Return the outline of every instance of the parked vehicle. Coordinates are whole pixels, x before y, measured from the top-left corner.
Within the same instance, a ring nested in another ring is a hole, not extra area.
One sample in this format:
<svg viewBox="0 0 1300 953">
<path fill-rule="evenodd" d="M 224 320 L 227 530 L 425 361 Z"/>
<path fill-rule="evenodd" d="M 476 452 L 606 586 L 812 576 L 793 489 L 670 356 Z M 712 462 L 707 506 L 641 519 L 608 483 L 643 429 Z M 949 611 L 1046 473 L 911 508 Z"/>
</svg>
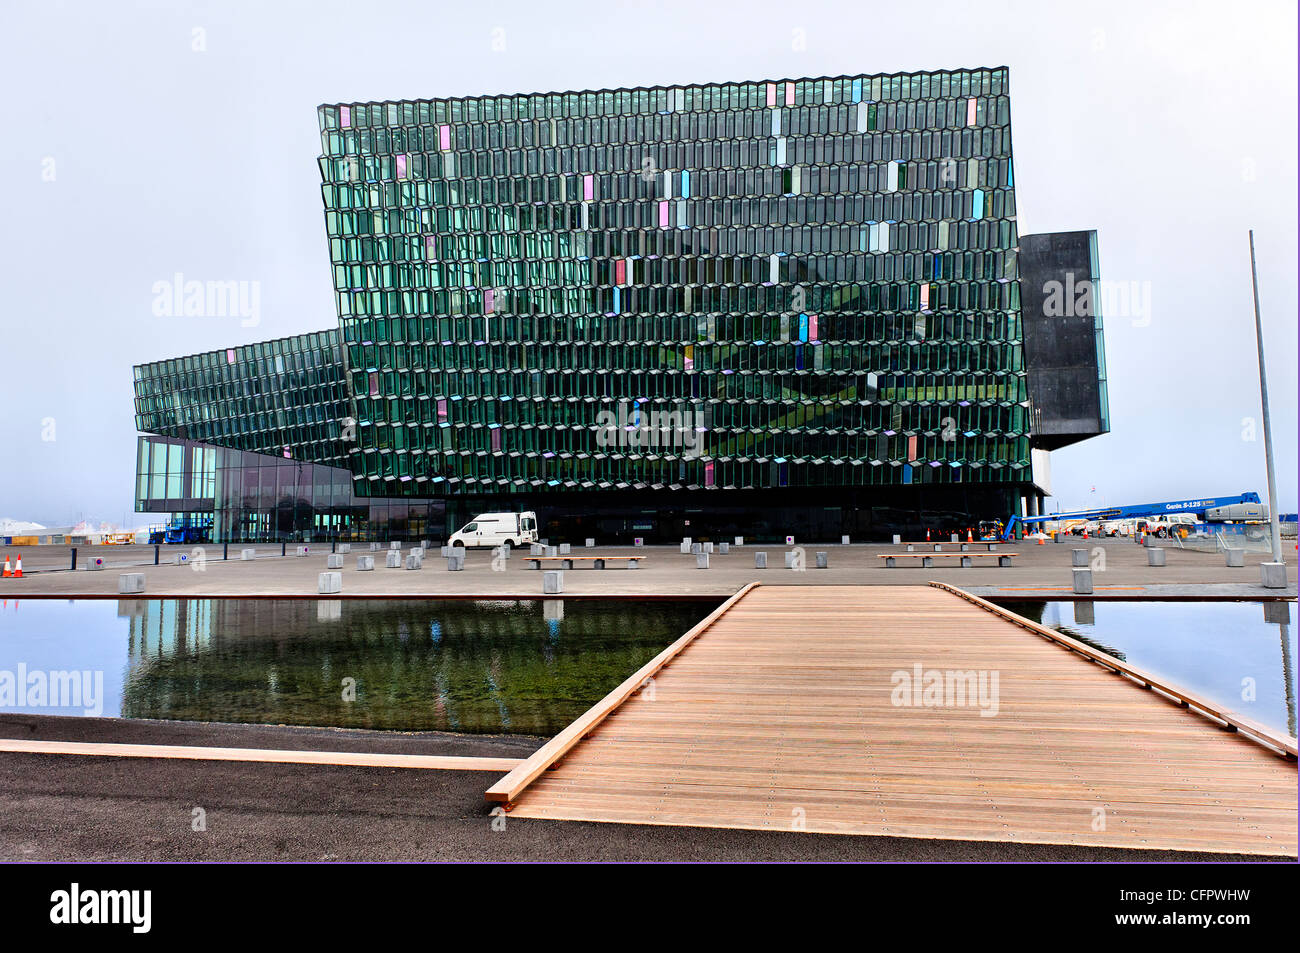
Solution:
<svg viewBox="0 0 1300 953">
<path fill-rule="evenodd" d="M 1135 521 L 1135 531 L 1141 532 L 1161 538 L 1165 538 L 1179 530 L 1184 536 L 1197 521 L 1191 514 L 1169 514 L 1156 517 L 1140 518 Z"/>
<path fill-rule="evenodd" d="M 495 547 L 505 544 L 516 547 L 537 542 L 537 519 L 534 511 L 519 513 L 485 513 L 477 516 L 450 537 L 449 545 L 469 548 L 482 547 Z"/>
</svg>

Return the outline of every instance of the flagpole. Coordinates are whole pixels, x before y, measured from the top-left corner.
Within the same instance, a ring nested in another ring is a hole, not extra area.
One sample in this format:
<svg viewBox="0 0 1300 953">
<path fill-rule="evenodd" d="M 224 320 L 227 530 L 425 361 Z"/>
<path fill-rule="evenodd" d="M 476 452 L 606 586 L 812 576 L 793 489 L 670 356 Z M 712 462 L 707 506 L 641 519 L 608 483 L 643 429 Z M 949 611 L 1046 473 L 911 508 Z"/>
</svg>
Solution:
<svg viewBox="0 0 1300 953">
<path fill-rule="evenodd" d="M 1249 236 L 1255 321 L 1260 383 L 1260 390 L 1265 447 L 1265 456 L 1270 518 L 1270 531 L 1273 561 L 1277 563 L 1283 563 L 1281 543 L 1270 414 L 1258 287 L 1253 229 L 1250 229 Z"/>
</svg>

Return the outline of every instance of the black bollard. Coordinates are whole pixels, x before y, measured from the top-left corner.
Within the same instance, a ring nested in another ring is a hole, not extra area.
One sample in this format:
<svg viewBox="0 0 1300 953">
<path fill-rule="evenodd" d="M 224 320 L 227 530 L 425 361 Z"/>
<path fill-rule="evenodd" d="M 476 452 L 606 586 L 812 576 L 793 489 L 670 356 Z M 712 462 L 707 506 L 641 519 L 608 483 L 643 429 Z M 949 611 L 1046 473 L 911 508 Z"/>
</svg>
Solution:
<svg viewBox="0 0 1300 953">
<path fill-rule="evenodd" d="M 228 560 L 228 542 L 223 544 L 223 560 Z"/>
<path fill-rule="evenodd" d="M 77 547 L 71 547 L 71 570 L 75 571 L 77 562 Z"/>
<path fill-rule="evenodd" d="M 282 542 L 282 551 L 281 555 L 283 556 L 287 555 L 287 542 Z"/>
<path fill-rule="evenodd" d="M 154 565 L 159 565 L 160 559 L 160 546 L 156 544 L 155 547 L 155 552 Z"/>
</svg>

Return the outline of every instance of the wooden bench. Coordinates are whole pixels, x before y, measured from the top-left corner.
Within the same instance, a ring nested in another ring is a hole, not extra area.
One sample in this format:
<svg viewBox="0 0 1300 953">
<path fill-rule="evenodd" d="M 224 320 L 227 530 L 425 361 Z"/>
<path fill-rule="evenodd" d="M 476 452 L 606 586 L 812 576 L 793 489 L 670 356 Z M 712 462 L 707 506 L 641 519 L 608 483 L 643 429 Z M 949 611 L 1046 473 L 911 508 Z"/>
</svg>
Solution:
<svg viewBox="0 0 1300 953">
<path fill-rule="evenodd" d="M 554 556 L 530 556 L 524 557 L 529 569 L 556 568 L 566 569 L 589 568 L 600 570 L 606 569 L 609 564 L 625 561 L 625 568 L 632 569 L 640 568 L 638 564 L 645 556 L 584 556 L 576 555 Z"/>
<path fill-rule="evenodd" d="M 1005 545 L 1005 541 L 976 540 L 967 542 L 961 541 L 957 543 L 925 541 L 902 543 L 897 545 L 905 545 L 909 553 L 914 551 L 915 547 L 921 547 L 934 552 L 944 552 L 943 547 L 960 547 L 955 551 L 965 552 L 970 551 L 973 547 L 977 548 L 982 547 L 991 552 L 996 550 L 1001 545 Z"/>
<path fill-rule="evenodd" d="M 923 567 L 933 567 L 935 559 L 946 559 L 959 558 L 961 567 L 973 567 L 973 559 L 991 556 L 997 559 L 997 566 L 1002 567 L 1010 566 L 1015 553 L 986 552 L 982 553 L 942 552 L 918 553 L 880 554 L 879 558 L 886 559 L 885 568 L 893 568 L 899 565 L 896 560 L 903 559 L 921 559 Z"/>
</svg>

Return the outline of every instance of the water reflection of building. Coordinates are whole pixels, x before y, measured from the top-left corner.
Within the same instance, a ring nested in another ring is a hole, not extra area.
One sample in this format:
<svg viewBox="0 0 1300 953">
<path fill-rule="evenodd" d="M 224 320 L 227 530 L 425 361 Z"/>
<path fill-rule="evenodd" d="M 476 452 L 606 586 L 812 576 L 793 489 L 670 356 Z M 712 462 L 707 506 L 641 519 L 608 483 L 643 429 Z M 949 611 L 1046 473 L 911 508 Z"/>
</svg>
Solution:
<svg viewBox="0 0 1300 953">
<path fill-rule="evenodd" d="M 121 600 L 117 614 L 129 619 L 129 661 L 122 708 L 127 717 L 420 730 L 554 734 L 707 613 L 711 603 L 657 604 L 653 618 L 637 603 L 578 602 L 558 609 L 533 601 L 491 601 L 255 599 Z M 344 679 L 355 680 L 355 701 L 344 700 Z"/>
</svg>

